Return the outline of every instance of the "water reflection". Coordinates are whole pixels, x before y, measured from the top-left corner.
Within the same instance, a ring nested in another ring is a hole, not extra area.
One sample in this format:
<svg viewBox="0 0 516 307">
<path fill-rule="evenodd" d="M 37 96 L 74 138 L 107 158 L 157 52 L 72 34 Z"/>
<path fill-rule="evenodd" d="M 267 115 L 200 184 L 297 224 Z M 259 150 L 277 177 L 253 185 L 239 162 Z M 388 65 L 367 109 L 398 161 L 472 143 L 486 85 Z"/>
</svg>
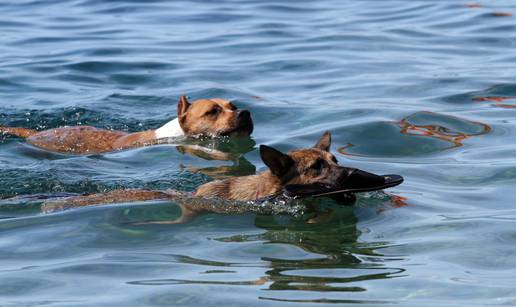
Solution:
<svg viewBox="0 0 516 307">
<path fill-rule="evenodd" d="M 187 272 L 179 271 L 159 276 L 162 278 L 130 280 L 126 283 L 133 285 L 158 286 L 189 285 L 220 285 L 260 287 L 259 299 L 298 302 L 312 302 L 343 303 L 342 297 L 334 294 L 345 292 L 353 293 L 366 292 L 372 282 L 402 277 L 406 276 L 405 270 L 391 265 L 404 258 L 385 257 L 380 251 L 393 244 L 384 241 L 364 242 L 359 240 L 361 233 L 357 226 L 356 208 L 337 205 L 330 201 L 318 204 L 327 209 L 320 211 L 328 213 L 323 223 L 310 223 L 319 212 L 310 212 L 301 216 L 279 215 L 255 215 L 254 224 L 261 232 L 252 231 L 242 234 L 216 237 L 212 239 L 221 243 L 224 247 L 213 247 L 239 253 L 232 256 L 238 258 L 245 254 L 245 261 L 228 261 L 210 260 L 185 255 L 127 254 L 118 254 L 107 259 L 111 262 L 147 262 L 180 263 L 189 267 L 196 266 Z M 180 232 L 183 226 L 166 226 L 136 225 L 131 223 L 123 225 L 134 230 L 149 227 L 162 227 L 161 232 L 173 231 Z M 260 258 L 254 260 L 248 259 L 249 251 Z M 136 212 L 131 215 L 136 219 L 141 219 L 142 214 Z M 213 216 L 209 219 L 200 219 L 203 223 L 218 217 Z M 298 292 L 293 298 L 293 291 Z"/>
<path fill-rule="evenodd" d="M 187 165 L 186 169 L 193 173 L 198 172 L 216 179 L 222 179 L 231 176 L 242 176 L 251 175 L 256 173 L 256 167 L 249 161 L 245 158 L 244 154 L 253 151 L 256 144 L 252 138 L 248 137 L 242 137 L 240 138 L 219 138 L 213 139 L 209 138 L 195 139 L 188 139 L 177 146 L 177 150 L 183 154 L 187 154 L 207 160 L 231 161 L 232 165 L 221 165 L 206 167 L 198 167 L 191 165 Z"/>
<path fill-rule="evenodd" d="M 402 135 L 412 137 L 421 137 L 443 141 L 452 145 L 444 148 L 438 144 L 430 143 L 417 146 L 424 149 L 424 152 L 435 150 L 453 148 L 459 147 L 463 145 L 463 141 L 471 137 L 483 135 L 488 133 L 493 129 L 488 125 L 480 122 L 468 120 L 454 116 L 425 111 L 420 111 L 407 116 L 399 121 L 391 124 L 398 126 Z M 368 153 L 360 153 L 350 152 L 349 149 L 355 146 L 352 142 L 338 148 L 338 152 L 344 155 L 361 156 L 368 156 Z M 414 145 L 409 140 L 405 140 L 407 153 L 411 150 L 408 146 L 413 147 Z M 398 142 L 397 146 L 401 149 L 402 145 Z M 392 135 L 393 141 L 397 137 Z"/>
<path fill-rule="evenodd" d="M 490 16 L 497 17 L 511 17 L 512 15 L 512 13 L 510 12 L 506 12 L 496 11 L 490 13 Z M 471 9 L 478 9 L 485 8 L 484 5 L 483 5 L 479 3 L 466 3 L 464 6 Z"/>
<path fill-rule="evenodd" d="M 482 6 L 481 4 L 477 3 L 469 3 L 464 5 L 467 7 L 470 8 L 481 8 Z"/>
<path fill-rule="evenodd" d="M 491 106 L 504 108 L 511 109 L 516 108 L 516 104 L 512 104 L 504 103 L 506 101 L 516 100 L 516 97 L 495 96 L 478 96 L 473 98 L 474 101 L 485 102 L 485 101 L 492 102 L 496 102 L 492 104 L 491 105 Z"/>
<path fill-rule="evenodd" d="M 461 141 L 473 136 L 477 136 L 489 133 L 491 131 L 491 127 L 486 124 L 480 122 L 470 121 L 447 115 L 446 121 L 439 120 L 434 122 L 432 120 L 443 115 L 431 112 L 425 111 L 423 112 L 418 112 L 402 119 L 398 124 L 401 128 L 401 133 L 406 135 L 430 137 L 446 141 L 452 143 L 454 147 L 459 147 L 463 145 Z M 451 125 L 446 126 L 447 122 Z"/>
<path fill-rule="evenodd" d="M 257 215 L 254 225 L 267 231 L 256 235 L 242 235 L 217 239 L 226 242 L 262 241 L 266 244 L 286 244 L 298 247 L 311 254 L 318 254 L 322 257 L 311 257 L 307 259 L 285 259 L 270 257 L 261 257 L 270 264 L 270 268 L 260 280 L 267 285 L 267 290 L 293 290 L 325 292 L 330 291 L 345 291 L 358 292 L 368 290 L 359 282 L 381 279 L 388 279 L 402 276 L 403 269 L 385 267 L 383 263 L 382 254 L 377 251 L 380 247 L 388 246 L 389 242 L 377 242 L 373 244 L 366 244 L 357 242 L 361 232 L 357 229 L 357 220 L 352 207 L 331 207 L 329 215 L 322 223 L 312 223 L 314 216 L 310 214 L 298 218 L 283 216 Z"/>
<path fill-rule="evenodd" d="M 514 15 L 510 12 L 495 12 L 491 14 L 493 15 L 491 16 L 498 17 L 511 17 Z"/>
<path fill-rule="evenodd" d="M 407 197 L 391 194 L 390 195 L 390 207 L 393 208 L 399 208 L 404 207 L 408 205 L 408 199 Z M 379 207 L 376 212 L 379 213 L 383 212 L 389 208 L 386 207 Z"/>
</svg>

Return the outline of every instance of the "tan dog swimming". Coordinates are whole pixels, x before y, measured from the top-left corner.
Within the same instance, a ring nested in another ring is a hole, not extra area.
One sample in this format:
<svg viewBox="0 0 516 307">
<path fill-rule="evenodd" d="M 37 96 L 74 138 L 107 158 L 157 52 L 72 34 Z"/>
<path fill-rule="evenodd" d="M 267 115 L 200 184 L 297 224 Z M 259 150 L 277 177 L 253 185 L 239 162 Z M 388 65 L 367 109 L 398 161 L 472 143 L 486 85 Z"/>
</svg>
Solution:
<svg viewBox="0 0 516 307">
<path fill-rule="evenodd" d="M 198 100 L 190 104 L 185 96 L 181 96 L 177 108 L 177 118 L 157 129 L 140 132 L 130 133 L 119 131 L 101 129 L 90 126 L 79 126 L 63 127 L 41 131 L 22 128 L 0 127 L 0 132 L 15 135 L 26 139 L 30 144 L 43 149 L 55 152 L 73 154 L 87 154 L 102 153 L 136 147 L 154 144 L 161 139 L 185 136 L 208 136 L 213 137 L 227 135 L 232 136 L 236 135 L 249 136 L 253 130 L 253 124 L 249 110 L 240 110 L 230 102 L 219 98 Z"/>
<path fill-rule="evenodd" d="M 106 193 L 72 197 L 45 203 L 43 207 L 43 212 L 50 212 L 66 208 L 77 207 L 99 204 L 118 203 L 152 200 L 173 200 L 184 196 L 195 198 L 232 200 L 237 201 L 251 201 L 282 194 L 286 191 L 291 196 L 316 196 L 379 190 L 400 184 L 403 180 L 402 176 L 394 175 L 379 176 L 356 169 L 339 166 L 335 156 L 330 153 L 331 135 L 327 131 L 313 148 L 295 150 L 285 154 L 271 147 L 263 145 L 260 146 L 260 156 L 269 169 L 257 175 L 234 177 L 213 181 L 199 186 L 194 193 L 186 193 L 173 190 L 156 191 L 139 189 L 121 190 L 116 190 Z M 229 212 L 224 208 L 217 208 L 197 204 L 191 206 L 188 201 L 182 201 L 181 206 L 183 211 L 194 212 L 204 211 Z"/>
</svg>

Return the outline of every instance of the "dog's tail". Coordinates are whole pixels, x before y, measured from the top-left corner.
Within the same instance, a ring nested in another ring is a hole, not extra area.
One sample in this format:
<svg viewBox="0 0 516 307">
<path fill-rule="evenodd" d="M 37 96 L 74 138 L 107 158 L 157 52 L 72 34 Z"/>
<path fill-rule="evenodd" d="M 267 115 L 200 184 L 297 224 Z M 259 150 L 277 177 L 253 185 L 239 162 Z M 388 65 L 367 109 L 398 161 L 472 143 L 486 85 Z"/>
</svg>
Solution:
<svg viewBox="0 0 516 307">
<path fill-rule="evenodd" d="M 8 127 L 0 126 L 0 134 L 8 134 L 16 136 L 23 138 L 27 138 L 37 133 L 38 133 L 38 131 L 31 129 L 22 128 L 14 127 Z"/>
</svg>

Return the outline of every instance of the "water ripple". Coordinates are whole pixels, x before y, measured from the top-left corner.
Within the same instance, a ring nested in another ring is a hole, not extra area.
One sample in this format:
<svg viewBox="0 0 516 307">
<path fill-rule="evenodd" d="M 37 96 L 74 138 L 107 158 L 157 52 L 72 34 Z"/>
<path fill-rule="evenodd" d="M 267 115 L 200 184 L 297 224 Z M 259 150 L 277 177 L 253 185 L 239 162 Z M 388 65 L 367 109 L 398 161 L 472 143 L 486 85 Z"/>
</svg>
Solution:
<svg viewBox="0 0 516 307">
<path fill-rule="evenodd" d="M 222 97 L 252 111 L 256 129 L 252 141 L 191 141 L 229 151 L 235 161 L 208 161 L 181 153 L 182 142 L 107 154 L 79 157 L 50 153 L 35 148 L 14 137 L 0 135 L 0 198 L 1 294 L 6 305 L 171 305 L 217 305 L 342 304 L 459 305 L 514 304 L 514 212 L 512 208 L 516 170 L 514 137 L 516 133 L 515 34 L 515 4 L 507 0 L 467 2 L 374 0 L 356 1 L 213 1 L 185 0 L 177 1 L 23 0 L 2 2 L 0 60 L 0 124 L 41 130 L 64 125 L 90 125 L 133 132 L 156 128 L 176 116 L 177 97 L 187 94 L 192 98 Z M 204 214 L 178 226 L 148 223 L 175 220 L 181 212 L 171 201 L 94 207 L 40 215 L 40 200 L 56 193 L 88 193 L 123 187 L 172 188 L 189 191 L 219 174 L 240 175 L 265 169 L 255 144 L 269 144 L 284 150 L 312 146 L 325 130 L 332 130 L 333 148 L 341 164 L 383 174 L 398 173 L 405 177 L 404 184 L 381 193 L 364 193 L 351 208 L 327 200 L 317 204 L 322 212 L 297 214 L 282 206 L 282 214 Z"/>
</svg>

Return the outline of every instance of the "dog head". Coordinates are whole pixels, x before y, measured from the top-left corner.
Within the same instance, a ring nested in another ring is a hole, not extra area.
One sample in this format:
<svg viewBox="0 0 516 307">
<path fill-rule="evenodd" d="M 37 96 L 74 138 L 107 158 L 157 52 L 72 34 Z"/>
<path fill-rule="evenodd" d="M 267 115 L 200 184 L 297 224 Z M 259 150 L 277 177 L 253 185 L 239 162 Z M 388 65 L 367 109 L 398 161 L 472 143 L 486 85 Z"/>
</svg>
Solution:
<svg viewBox="0 0 516 307">
<path fill-rule="evenodd" d="M 260 152 L 262 160 L 268 167 L 273 175 L 279 178 L 284 188 L 284 192 L 290 196 L 318 196 L 378 190 L 397 185 L 403 181 L 403 177 L 396 175 L 387 175 L 381 176 L 373 174 L 357 169 L 340 166 L 334 155 L 330 153 L 331 137 L 330 132 L 325 132 L 318 142 L 312 148 L 295 150 L 285 154 L 273 148 L 264 145 L 260 146 Z"/>
<path fill-rule="evenodd" d="M 226 100 L 218 98 L 198 100 L 190 104 L 185 96 L 181 96 L 178 104 L 177 113 L 180 126 L 186 135 L 193 136 L 197 135 L 218 136 L 249 136 L 253 130 L 253 124 L 250 112 L 247 110 L 240 110 L 230 102 Z"/>
</svg>

